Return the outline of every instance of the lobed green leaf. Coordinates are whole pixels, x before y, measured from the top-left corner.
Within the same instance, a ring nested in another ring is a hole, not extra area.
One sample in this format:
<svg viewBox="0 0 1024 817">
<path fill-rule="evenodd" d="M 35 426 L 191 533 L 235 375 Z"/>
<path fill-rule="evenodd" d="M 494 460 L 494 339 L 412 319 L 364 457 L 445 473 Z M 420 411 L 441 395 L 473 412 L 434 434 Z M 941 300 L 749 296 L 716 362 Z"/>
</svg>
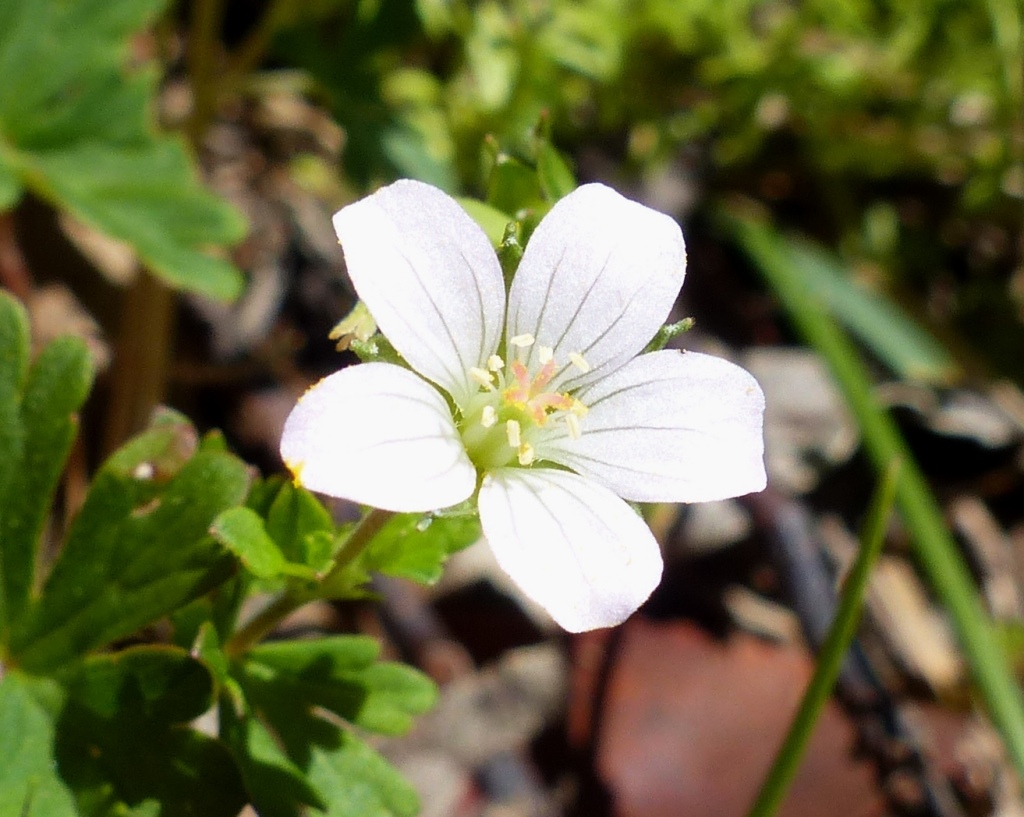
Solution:
<svg viewBox="0 0 1024 817">
<path fill-rule="evenodd" d="M 87 395 L 94 375 L 85 345 L 77 338 L 61 337 L 47 346 L 27 372 L 28 348 L 27 320 L 21 307 L 7 295 L 0 292 L 0 459 L 4 464 L 0 480 L 0 644 L 5 641 L 9 628 L 26 607 L 33 586 L 40 538 L 65 461 L 77 431 L 77 413 Z"/>
<path fill-rule="evenodd" d="M 296 817 L 307 812 L 307 806 L 322 810 L 328 808 L 322 798 L 311 785 L 302 769 L 290 760 L 269 730 L 258 718 L 248 712 L 239 715 L 231 704 L 224 703 L 220 709 L 221 732 L 236 758 L 250 802 L 262 817 Z"/>
<path fill-rule="evenodd" d="M 63 703 L 64 693 L 58 684 L 50 680 L 36 679 L 11 670 L 0 681 L 0 799 L 0 817 L 77 817 L 73 795 L 58 774 L 53 753 L 57 716 Z"/>
<path fill-rule="evenodd" d="M 127 38 L 161 12 L 166 0 L 82 0 L 72 3 L 49 0 L 7 0 L 0 14 L 0 156 L 0 209 L 12 207 L 25 187 L 104 233 L 129 243 L 152 271 L 171 284 L 225 300 L 239 294 L 241 275 L 226 261 L 206 255 L 207 247 L 234 243 L 244 235 L 245 225 L 239 213 L 200 186 L 192 161 L 181 140 L 157 133 L 151 115 L 158 80 L 153 70 L 125 71 Z"/>
<path fill-rule="evenodd" d="M 204 664 L 183 650 L 171 647 L 142 647 L 86 660 L 68 680 L 68 699 L 57 726 L 56 757 L 62 776 L 75 791 L 81 816 L 150 812 L 165 817 L 234 817 L 246 801 L 239 773 L 227 748 L 218 741 L 184 725 L 208 709 L 212 701 L 213 679 Z"/>
<path fill-rule="evenodd" d="M 309 702 L 277 687 L 269 687 L 243 682 L 246 695 L 256 713 L 277 738 L 289 765 L 297 767 L 322 803 L 322 808 L 307 813 L 329 817 L 413 817 L 419 812 L 419 800 L 414 790 L 391 765 L 356 735 L 314 712 Z M 294 785 L 290 808 L 287 801 L 270 817 L 290 817 L 304 800 Z M 274 755 L 276 768 L 282 768 L 280 756 Z M 253 763 L 249 761 L 239 761 L 243 768 Z"/>
<path fill-rule="evenodd" d="M 357 636 L 338 636 L 310 641 L 280 642 L 260 645 L 252 650 L 240 670 L 240 683 L 255 700 L 263 700 L 268 696 L 287 696 L 331 711 L 346 721 L 377 732 L 399 734 L 410 729 L 413 716 L 429 710 L 436 701 L 436 688 L 428 678 L 413 668 L 397 663 L 376 663 L 379 644 L 373 638 Z"/>
<path fill-rule="evenodd" d="M 196 438 L 190 425 L 182 418 L 169 412 L 155 426 L 117 452 L 99 471 L 40 597 L 16 623 L 11 639 L 11 655 L 18 664 L 37 671 L 47 671 L 125 635 L 174 610 L 223 581 L 234 571 L 233 559 L 207 533 L 217 515 L 243 500 L 248 480 L 245 464 L 235 457 L 215 451 L 193 453 Z"/>
</svg>

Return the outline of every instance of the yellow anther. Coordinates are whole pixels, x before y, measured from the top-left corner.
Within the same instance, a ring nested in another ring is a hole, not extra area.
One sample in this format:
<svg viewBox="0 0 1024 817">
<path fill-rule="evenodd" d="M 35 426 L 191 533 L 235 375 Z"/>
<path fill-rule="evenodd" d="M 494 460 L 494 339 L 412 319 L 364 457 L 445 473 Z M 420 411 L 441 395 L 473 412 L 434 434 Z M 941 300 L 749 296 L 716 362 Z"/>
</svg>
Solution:
<svg viewBox="0 0 1024 817">
<path fill-rule="evenodd" d="M 493 390 L 493 385 L 494 375 L 484 369 L 477 367 L 471 367 L 468 372 L 469 376 L 476 382 L 489 390 Z"/>
<path fill-rule="evenodd" d="M 494 407 L 489 405 L 483 407 L 480 419 L 480 424 L 485 428 L 493 427 L 497 421 L 497 413 Z"/>
<path fill-rule="evenodd" d="M 533 447 L 529 443 L 525 443 L 518 447 L 518 461 L 521 466 L 529 466 L 534 462 L 535 454 Z"/>
<path fill-rule="evenodd" d="M 508 420 L 506 423 L 506 434 L 509 446 L 514 449 L 519 449 L 521 445 L 521 430 L 519 422 L 515 420 Z"/>
<path fill-rule="evenodd" d="M 589 410 L 582 402 L 576 399 L 573 399 L 573 404 L 569 410 L 575 415 L 580 418 L 586 416 Z"/>
<path fill-rule="evenodd" d="M 496 354 L 489 356 L 487 363 L 487 368 L 492 372 L 497 372 L 504 368 L 505 364 L 502 358 Z"/>
<path fill-rule="evenodd" d="M 565 417 L 566 425 L 568 429 L 570 438 L 576 440 L 581 437 L 581 431 L 579 418 L 576 414 L 568 413 Z"/>
<path fill-rule="evenodd" d="M 542 345 L 538 345 L 538 359 L 541 364 L 548 364 L 553 358 L 553 351 L 552 347 Z"/>
<path fill-rule="evenodd" d="M 535 339 L 533 335 L 528 333 L 517 335 L 509 339 L 510 344 L 518 348 L 527 348 L 535 343 Z"/>
<path fill-rule="evenodd" d="M 571 352 L 568 356 L 570 361 L 580 372 L 585 373 L 589 372 L 591 368 L 589 364 L 581 354 L 577 352 Z"/>
</svg>

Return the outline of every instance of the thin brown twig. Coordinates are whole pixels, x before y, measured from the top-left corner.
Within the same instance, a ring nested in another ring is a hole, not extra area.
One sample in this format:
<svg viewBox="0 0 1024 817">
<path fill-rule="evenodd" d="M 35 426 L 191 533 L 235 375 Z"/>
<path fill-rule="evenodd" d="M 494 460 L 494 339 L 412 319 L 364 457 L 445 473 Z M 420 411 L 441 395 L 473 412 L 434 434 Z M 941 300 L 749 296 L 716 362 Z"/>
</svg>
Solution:
<svg viewBox="0 0 1024 817">
<path fill-rule="evenodd" d="M 173 292 L 164 284 L 148 273 L 142 273 L 128 291 L 124 302 L 112 378 L 103 452 L 109 454 L 131 436 L 146 427 L 155 408 L 166 399 L 172 350 L 176 300 Z"/>
<path fill-rule="evenodd" d="M 193 145 L 198 147 L 216 109 L 219 90 L 216 67 L 216 63 L 220 46 L 220 35 L 224 14 L 223 0 L 194 0 L 189 32 L 187 65 L 193 98 L 193 110 L 186 129 Z"/>
</svg>

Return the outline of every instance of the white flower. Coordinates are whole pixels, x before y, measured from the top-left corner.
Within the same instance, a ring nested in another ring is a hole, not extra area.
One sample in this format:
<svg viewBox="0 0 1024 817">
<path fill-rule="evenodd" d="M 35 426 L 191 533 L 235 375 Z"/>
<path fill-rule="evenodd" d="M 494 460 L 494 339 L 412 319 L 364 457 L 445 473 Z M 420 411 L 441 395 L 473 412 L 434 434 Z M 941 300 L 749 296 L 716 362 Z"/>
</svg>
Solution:
<svg viewBox="0 0 1024 817">
<path fill-rule="evenodd" d="M 507 296 L 497 256 L 483 232 L 451 197 L 427 184 L 402 180 L 338 212 L 333 218 L 354 287 L 386 336 L 415 371 L 382 362 L 347 367 L 310 388 L 288 418 L 281 443 L 282 456 L 299 481 L 312 490 L 393 511 L 426 511 L 461 503 L 476 492 L 483 531 L 502 569 L 567 630 L 579 631 L 618 624 L 643 603 L 661 579 L 662 560 L 651 531 L 625 501 L 699 503 L 763 489 L 762 392 L 749 373 L 717 357 L 669 350 L 639 354 L 667 317 L 683 281 L 686 250 L 676 222 L 597 184 L 583 186 L 557 203 L 533 233 Z"/>
</svg>

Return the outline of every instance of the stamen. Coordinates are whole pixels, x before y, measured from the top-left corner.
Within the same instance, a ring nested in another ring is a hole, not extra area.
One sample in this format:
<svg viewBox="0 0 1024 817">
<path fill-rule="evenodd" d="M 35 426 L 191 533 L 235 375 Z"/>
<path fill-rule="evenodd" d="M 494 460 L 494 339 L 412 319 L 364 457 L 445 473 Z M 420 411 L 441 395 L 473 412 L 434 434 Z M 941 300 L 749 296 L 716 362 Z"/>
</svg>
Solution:
<svg viewBox="0 0 1024 817">
<path fill-rule="evenodd" d="M 518 450 L 518 463 L 523 466 L 528 466 L 532 464 L 535 458 L 535 453 L 533 447 L 528 443 L 523 443 Z"/>
<path fill-rule="evenodd" d="M 509 341 L 510 344 L 518 348 L 527 348 L 535 343 L 535 339 L 533 335 L 528 333 L 513 336 Z"/>
<path fill-rule="evenodd" d="M 538 359 L 541 364 L 546 364 L 553 359 L 553 351 L 552 347 L 542 345 L 538 345 Z"/>
<path fill-rule="evenodd" d="M 509 446 L 514 449 L 519 449 L 521 445 L 521 430 L 519 422 L 515 420 L 508 420 L 506 423 L 506 433 Z"/>
<path fill-rule="evenodd" d="M 570 438 L 574 440 L 580 439 L 581 435 L 581 430 L 578 415 L 569 412 L 565 417 L 566 425 L 568 429 Z"/>
<path fill-rule="evenodd" d="M 589 364 L 579 352 L 571 352 L 568 356 L 570 361 L 581 373 L 585 373 L 589 372 L 591 368 Z"/>
<path fill-rule="evenodd" d="M 481 414 L 480 423 L 484 428 L 489 428 L 494 426 L 497 421 L 497 413 L 494 407 L 489 405 L 483 407 Z"/>
<path fill-rule="evenodd" d="M 492 383 L 495 377 L 492 373 L 478 367 L 471 367 L 468 371 L 469 376 L 480 385 L 489 390 L 494 390 Z"/>
<path fill-rule="evenodd" d="M 497 372 L 502 369 L 503 369 L 505 364 L 501 357 L 496 354 L 489 356 L 487 363 L 487 368 L 492 372 Z"/>
</svg>

